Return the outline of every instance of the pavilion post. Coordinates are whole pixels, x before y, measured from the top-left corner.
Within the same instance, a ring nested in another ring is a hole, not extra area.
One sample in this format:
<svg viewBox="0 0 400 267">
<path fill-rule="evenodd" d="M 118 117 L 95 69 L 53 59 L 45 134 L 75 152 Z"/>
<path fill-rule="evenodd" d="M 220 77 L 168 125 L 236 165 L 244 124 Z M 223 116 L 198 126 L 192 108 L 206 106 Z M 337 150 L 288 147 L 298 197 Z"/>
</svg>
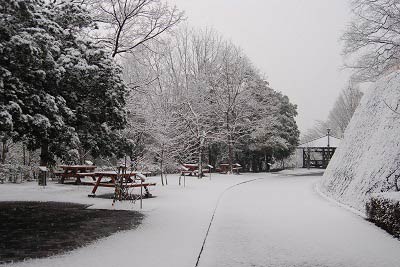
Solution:
<svg viewBox="0 0 400 267">
<path fill-rule="evenodd" d="M 327 143 L 328 141 L 327 145 L 328 149 L 330 146 L 330 133 L 331 129 L 329 127 L 327 130 Z"/>
</svg>

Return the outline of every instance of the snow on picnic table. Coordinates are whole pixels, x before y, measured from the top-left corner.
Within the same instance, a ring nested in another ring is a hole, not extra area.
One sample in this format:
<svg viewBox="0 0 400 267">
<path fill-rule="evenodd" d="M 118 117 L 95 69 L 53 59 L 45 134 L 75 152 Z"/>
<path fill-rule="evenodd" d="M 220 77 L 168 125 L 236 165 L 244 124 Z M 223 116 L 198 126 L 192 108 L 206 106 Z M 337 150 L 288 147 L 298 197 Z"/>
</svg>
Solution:
<svg viewBox="0 0 400 267">
<path fill-rule="evenodd" d="M 221 194 L 229 187 L 244 181 L 264 178 L 232 188 L 223 194 L 200 261 L 199 266 L 361 266 L 400 267 L 400 242 L 362 218 L 326 200 L 315 192 L 314 185 L 321 178 L 314 173 L 306 177 L 308 171 L 302 170 L 271 174 L 213 175 L 211 181 L 207 178 L 187 177 L 186 188 L 177 186 L 177 176 L 173 175 L 169 176 L 169 185 L 163 188 L 159 183 L 153 190 L 154 198 L 144 200 L 144 207 L 142 211 L 146 217 L 139 228 L 121 232 L 87 246 L 62 255 L 12 264 L 11 266 L 97 266 L 150 266 L 187 267 L 194 266 L 216 203 Z M 63 201 L 93 204 L 92 208 L 111 208 L 111 200 L 86 197 L 90 193 L 91 187 L 53 184 L 44 189 L 32 183 L 25 183 L 20 185 L 10 184 L 0 185 L 0 200 L 24 200 Z M 139 210 L 139 204 L 125 202 L 116 204 L 116 209 L 128 209 Z M 109 192 L 111 188 L 99 188 L 100 192 Z"/>
</svg>

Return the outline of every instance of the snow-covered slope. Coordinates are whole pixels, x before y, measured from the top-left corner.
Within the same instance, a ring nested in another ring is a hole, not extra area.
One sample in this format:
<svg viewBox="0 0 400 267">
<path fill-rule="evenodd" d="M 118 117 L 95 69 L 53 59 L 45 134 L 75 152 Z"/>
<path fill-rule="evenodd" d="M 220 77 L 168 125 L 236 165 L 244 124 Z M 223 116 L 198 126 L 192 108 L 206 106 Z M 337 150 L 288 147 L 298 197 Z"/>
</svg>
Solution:
<svg viewBox="0 0 400 267">
<path fill-rule="evenodd" d="M 395 108 L 400 98 L 400 71 L 389 75 L 381 79 L 371 86 L 364 96 L 351 121 L 346 130 L 344 138 L 341 144 L 335 153 L 324 175 L 320 186 L 320 190 L 329 196 L 338 200 L 361 211 L 365 212 L 365 203 L 371 193 L 385 191 L 387 190 L 386 176 L 395 170 L 399 164 L 400 140 L 400 116 L 391 110 L 388 106 Z M 400 174 L 400 170 L 394 173 L 395 174 Z M 398 110 L 400 113 L 400 106 Z"/>
</svg>

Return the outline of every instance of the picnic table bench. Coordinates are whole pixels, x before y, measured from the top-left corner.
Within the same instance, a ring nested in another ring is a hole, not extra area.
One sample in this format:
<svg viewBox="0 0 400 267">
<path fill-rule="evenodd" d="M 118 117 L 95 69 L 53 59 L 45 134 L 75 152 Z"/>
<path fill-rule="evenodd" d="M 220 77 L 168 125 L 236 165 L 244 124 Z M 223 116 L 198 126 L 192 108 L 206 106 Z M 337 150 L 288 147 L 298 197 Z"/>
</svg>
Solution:
<svg viewBox="0 0 400 267">
<path fill-rule="evenodd" d="M 181 185 L 181 178 L 183 175 L 184 179 L 184 186 L 185 184 L 186 175 L 193 176 L 198 176 L 199 172 L 198 168 L 198 164 L 182 164 L 180 168 L 179 185 Z M 202 173 L 210 173 L 210 180 L 211 178 L 211 169 L 214 167 L 208 164 L 206 168 L 203 167 L 202 169 Z"/>
<path fill-rule="evenodd" d="M 217 170 L 219 173 L 227 174 L 230 171 L 229 166 L 229 164 L 227 164 L 223 163 L 219 165 L 219 169 L 218 167 Z M 239 174 L 240 169 L 242 169 L 241 165 L 237 163 L 233 164 L 232 165 L 232 169 L 233 173 Z"/>
<path fill-rule="evenodd" d="M 186 174 L 190 176 L 195 175 L 197 176 L 199 171 L 198 168 L 198 164 L 188 164 L 184 163 L 186 164 L 182 164 L 181 169 L 181 175 L 183 176 L 187 175 Z M 208 168 L 203 168 L 202 171 L 204 173 L 208 173 L 210 172 L 210 168 L 212 168 L 212 166 L 207 164 Z"/>
<path fill-rule="evenodd" d="M 150 195 L 148 188 L 150 186 L 155 186 L 156 183 L 145 182 L 145 176 L 140 172 L 118 173 L 114 171 L 108 171 L 104 172 L 84 173 L 77 174 L 80 176 L 88 176 L 92 177 L 95 182 L 93 183 L 85 183 L 89 185 L 94 185 L 90 197 L 96 197 L 96 192 L 99 186 L 102 187 L 115 187 L 118 177 L 122 177 L 123 181 L 123 185 L 128 188 L 137 187 L 142 187 L 145 189 L 146 195 Z M 109 178 L 109 181 L 104 181 L 103 178 Z"/>
<path fill-rule="evenodd" d="M 92 165 L 59 165 L 59 167 L 64 171 L 61 173 L 59 173 L 59 177 L 60 175 L 61 177 L 60 183 L 64 184 L 65 179 L 71 178 L 75 178 L 76 179 L 75 184 L 81 184 L 81 179 L 82 175 L 79 174 L 84 173 L 92 173 L 96 168 L 96 166 Z M 88 175 L 87 175 L 85 176 L 90 176 Z"/>
<path fill-rule="evenodd" d="M 191 176 L 193 175 L 197 175 L 198 169 L 198 164 L 193 164 L 185 163 L 187 164 L 182 164 L 181 169 L 181 175 L 187 175 Z"/>
</svg>

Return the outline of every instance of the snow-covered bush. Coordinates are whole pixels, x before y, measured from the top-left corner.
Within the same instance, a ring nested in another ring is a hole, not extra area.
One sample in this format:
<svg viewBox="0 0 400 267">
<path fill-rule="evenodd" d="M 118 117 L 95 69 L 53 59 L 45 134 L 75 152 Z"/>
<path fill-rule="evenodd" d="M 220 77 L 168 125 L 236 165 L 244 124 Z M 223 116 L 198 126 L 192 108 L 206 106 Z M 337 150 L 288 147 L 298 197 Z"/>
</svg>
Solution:
<svg viewBox="0 0 400 267">
<path fill-rule="evenodd" d="M 0 164 L 0 178 L 2 178 L 6 181 L 11 182 L 22 182 L 23 180 L 32 179 L 34 176 L 33 169 L 29 166 L 25 165 L 9 164 Z"/>
<path fill-rule="evenodd" d="M 397 197 L 392 194 L 382 194 L 376 195 L 371 197 L 370 201 L 367 203 L 366 208 L 368 219 L 391 234 L 400 239 L 400 193 L 396 193 Z"/>
</svg>

